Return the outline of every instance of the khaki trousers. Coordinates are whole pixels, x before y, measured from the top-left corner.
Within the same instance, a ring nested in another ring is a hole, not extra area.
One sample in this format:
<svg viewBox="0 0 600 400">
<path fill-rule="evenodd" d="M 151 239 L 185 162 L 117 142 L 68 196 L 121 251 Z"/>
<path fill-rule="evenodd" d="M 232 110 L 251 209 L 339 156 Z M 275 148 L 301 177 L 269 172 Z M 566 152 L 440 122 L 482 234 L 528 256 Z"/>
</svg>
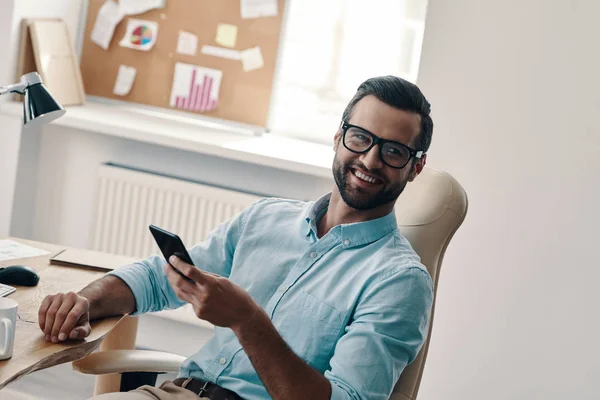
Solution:
<svg viewBox="0 0 600 400">
<path fill-rule="evenodd" d="M 146 385 L 132 391 L 120 393 L 108 393 L 93 397 L 87 400 L 192 400 L 209 399 L 204 397 L 200 398 L 192 392 L 188 390 L 175 385 L 169 381 L 165 381 L 159 388 Z"/>
</svg>

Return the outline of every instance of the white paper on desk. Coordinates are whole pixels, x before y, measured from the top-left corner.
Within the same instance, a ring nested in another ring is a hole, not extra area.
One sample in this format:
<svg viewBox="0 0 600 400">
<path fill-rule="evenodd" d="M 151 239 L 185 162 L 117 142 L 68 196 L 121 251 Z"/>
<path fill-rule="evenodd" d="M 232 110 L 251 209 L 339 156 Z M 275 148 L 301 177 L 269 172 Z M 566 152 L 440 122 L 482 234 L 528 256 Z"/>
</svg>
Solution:
<svg viewBox="0 0 600 400">
<path fill-rule="evenodd" d="M 13 259 L 17 259 L 40 256 L 50 253 L 44 250 L 38 249 L 15 241 L 9 240 L 0 240 L 0 261 L 4 261 Z"/>
<path fill-rule="evenodd" d="M 231 49 L 220 47 L 209 45 L 204 45 L 201 50 L 201 53 L 207 55 L 219 57 L 227 59 L 236 60 L 241 60 L 241 52 L 238 50 Z"/>
<path fill-rule="evenodd" d="M 194 34 L 184 31 L 179 31 L 178 39 L 177 48 L 176 52 L 180 54 L 191 55 L 195 55 L 197 51 L 198 43 L 198 36 Z"/>
<path fill-rule="evenodd" d="M 241 58 L 243 66 L 243 70 L 247 72 L 250 71 L 262 68 L 264 66 L 264 62 L 260 48 L 259 46 L 242 51 L 241 54 Z"/>
<path fill-rule="evenodd" d="M 121 12 L 125 15 L 134 15 L 141 14 L 147 11 L 154 9 L 160 8 L 164 8 L 166 4 L 166 0 L 119 0 L 119 5 Z"/>
<path fill-rule="evenodd" d="M 245 19 L 255 18 L 276 16 L 278 13 L 278 5 L 277 0 L 241 0 L 241 17 Z"/>
<path fill-rule="evenodd" d="M 136 75 L 136 68 L 127 66 L 120 64 L 117 77 L 113 91 L 114 95 L 124 96 L 129 94 L 133 85 Z"/>
<path fill-rule="evenodd" d="M 91 33 L 91 40 L 106 51 L 108 49 L 116 27 L 123 17 L 122 13 L 120 12 L 119 5 L 112 0 L 107 0 L 101 7 L 96 18 L 95 24 Z"/>
</svg>

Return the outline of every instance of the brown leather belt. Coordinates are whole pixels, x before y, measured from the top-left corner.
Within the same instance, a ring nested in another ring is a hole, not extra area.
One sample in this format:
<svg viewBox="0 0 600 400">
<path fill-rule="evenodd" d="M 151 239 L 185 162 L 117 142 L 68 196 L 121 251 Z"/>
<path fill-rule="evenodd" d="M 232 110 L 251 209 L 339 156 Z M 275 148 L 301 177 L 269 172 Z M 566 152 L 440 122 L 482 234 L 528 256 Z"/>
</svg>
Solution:
<svg viewBox="0 0 600 400">
<path fill-rule="evenodd" d="M 173 380 L 173 384 L 191 391 L 200 397 L 206 397 L 212 400 L 243 400 L 242 398 L 232 391 L 225 389 L 211 382 L 207 382 L 199 379 L 187 378 L 178 378 Z"/>
</svg>

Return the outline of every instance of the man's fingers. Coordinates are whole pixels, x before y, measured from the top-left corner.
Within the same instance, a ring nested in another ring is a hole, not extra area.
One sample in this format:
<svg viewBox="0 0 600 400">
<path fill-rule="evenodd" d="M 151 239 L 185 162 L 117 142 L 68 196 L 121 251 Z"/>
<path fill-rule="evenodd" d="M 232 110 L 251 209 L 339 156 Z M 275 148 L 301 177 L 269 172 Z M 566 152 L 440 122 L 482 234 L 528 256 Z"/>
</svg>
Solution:
<svg viewBox="0 0 600 400">
<path fill-rule="evenodd" d="M 61 328 L 67 317 L 71 312 L 74 305 L 76 301 L 76 296 L 74 293 L 70 293 L 65 295 L 62 303 L 56 313 L 50 335 L 53 342 L 57 342 L 59 340 L 58 336 Z"/>
<path fill-rule="evenodd" d="M 46 314 L 48 310 L 49 307 L 52 303 L 53 296 L 48 295 L 50 296 L 46 296 L 42 302 L 38 311 L 38 323 L 41 330 L 44 331 L 46 318 Z"/>
<path fill-rule="evenodd" d="M 55 317 L 59 309 L 62 304 L 62 296 L 64 296 L 60 294 L 55 296 L 46 313 L 46 317 L 44 327 L 44 333 L 48 338 L 51 334 L 54 323 Z"/>
<path fill-rule="evenodd" d="M 86 316 L 88 311 L 83 303 L 80 302 L 75 304 L 67 316 L 59 331 L 58 337 L 61 341 L 66 339 L 70 333 L 76 326 L 80 322 L 88 324 L 87 317 L 82 321 L 82 317 Z"/>
<path fill-rule="evenodd" d="M 188 302 L 190 297 L 196 291 L 200 289 L 199 285 L 193 282 L 188 281 L 176 272 L 173 267 L 169 264 L 165 264 L 164 269 L 168 280 L 176 295 L 181 299 Z"/>
<path fill-rule="evenodd" d="M 174 287 L 176 286 L 183 289 L 187 289 L 187 291 L 192 291 L 195 286 L 196 286 L 195 282 L 186 277 L 181 275 L 170 263 L 164 265 L 164 270 L 170 283 Z"/>
<path fill-rule="evenodd" d="M 182 274 L 200 284 L 206 284 L 211 282 L 214 278 L 210 275 L 205 273 L 198 268 L 192 265 L 186 263 L 181 260 L 175 256 L 171 256 L 169 259 L 169 263 L 175 268 L 181 272 Z"/>
<path fill-rule="evenodd" d="M 69 334 L 69 338 L 72 339 L 83 339 L 88 336 L 91 332 L 91 328 L 88 322 L 85 325 L 76 327 L 76 328 L 72 330 Z"/>
</svg>

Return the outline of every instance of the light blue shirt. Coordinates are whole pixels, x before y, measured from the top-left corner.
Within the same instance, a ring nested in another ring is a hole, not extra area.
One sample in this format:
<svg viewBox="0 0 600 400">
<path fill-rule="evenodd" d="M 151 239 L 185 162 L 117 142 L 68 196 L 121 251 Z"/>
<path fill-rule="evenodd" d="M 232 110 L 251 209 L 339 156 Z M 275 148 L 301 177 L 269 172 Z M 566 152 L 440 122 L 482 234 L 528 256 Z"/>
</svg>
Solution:
<svg viewBox="0 0 600 400">
<path fill-rule="evenodd" d="M 433 298 L 432 280 L 407 240 L 399 233 L 394 212 L 375 220 L 336 226 L 319 239 L 317 235 L 317 223 L 328 207 L 330 195 L 325 195 L 314 203 L 271 198 L 258 201 L 231 220 L 218 226 L 205 241 L 193 247 L 189 252 L 194 264 L 201 269 L 226 277 L 247 291 L 268 314 L 279 333 L 294 352 L 331 382 L 332 390 L 331 399 L 352 399 L 387 400 L 402 371 L 416 356 L 426 339 Z M 236 393 L 246 400 L 270 399 L 269 395 L 234 333 L 230 329 L 215 327 L 214 335 L 207 344 L 183 363 L 179 375 L 209 380 Z M 112 271 L 132 289 L 136 302 L 136 314 L 176 308 L 186 304 L 177 298 L 164 273 L 164 258 L 153 256 L 144 261 Z M 265 342 L 265 351 L 269 351 L 269 344 Z"/>
</svg>

